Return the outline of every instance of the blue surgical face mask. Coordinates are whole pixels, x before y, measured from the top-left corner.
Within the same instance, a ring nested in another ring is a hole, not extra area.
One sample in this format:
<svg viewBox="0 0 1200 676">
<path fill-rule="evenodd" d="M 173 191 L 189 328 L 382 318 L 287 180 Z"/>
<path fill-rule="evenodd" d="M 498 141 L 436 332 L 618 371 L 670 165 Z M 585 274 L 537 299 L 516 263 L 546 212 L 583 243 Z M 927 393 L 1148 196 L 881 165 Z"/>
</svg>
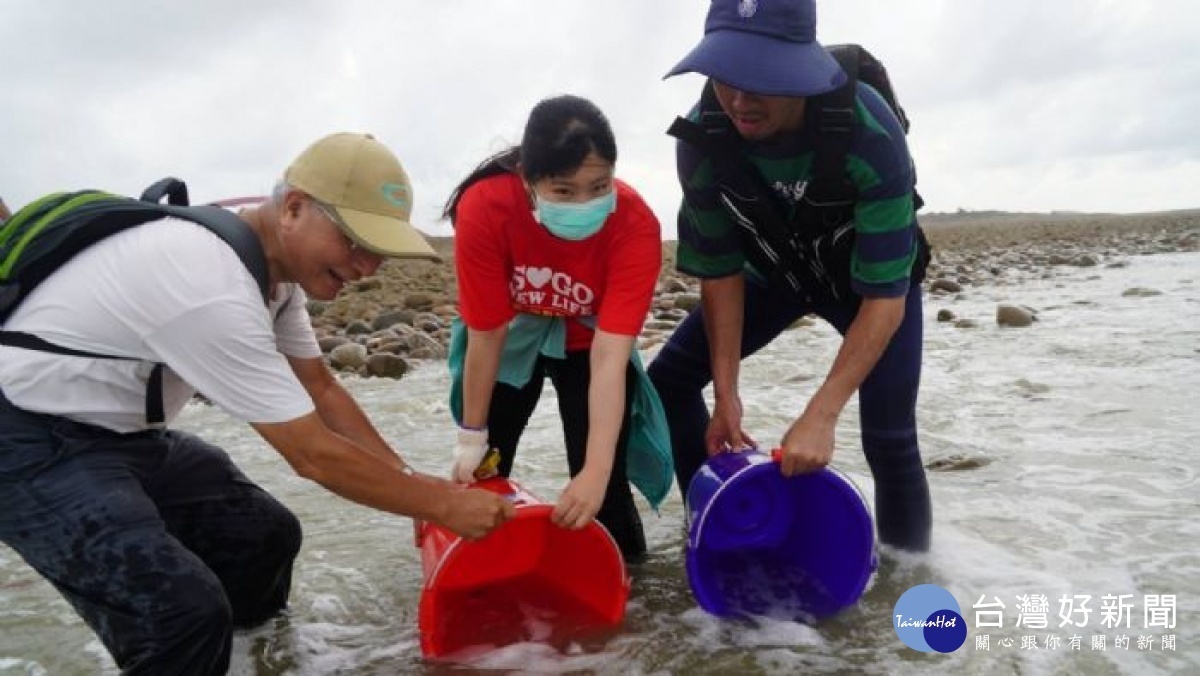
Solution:
<svg viewBox="0 0 1200 676">
<path fill-rule="evenodd" d="M 600 230 L 609 215 L 615 211 L 616 205 L 615 189 L 606 194 L 582 203 L 554 202 L 546 200 L 535 193 L 535 202 L 534 217 L 554 235 L 562 239 L 576 241 L 590 237 Z"/>
</svg>

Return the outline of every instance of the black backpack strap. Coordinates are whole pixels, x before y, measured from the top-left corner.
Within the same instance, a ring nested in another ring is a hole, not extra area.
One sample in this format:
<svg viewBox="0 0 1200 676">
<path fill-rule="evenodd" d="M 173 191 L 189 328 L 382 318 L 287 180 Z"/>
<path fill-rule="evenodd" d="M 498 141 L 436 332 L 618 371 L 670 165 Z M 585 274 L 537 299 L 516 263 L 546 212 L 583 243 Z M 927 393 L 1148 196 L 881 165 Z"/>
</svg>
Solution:
<svg viewBox="0 0 1200 676">
<path fill-rule="evenodd" d="M 910 129 L 910 121 L 898 101 L 883 64 L 860 45 L 854 44 L 826 45 L 826 50 L 839 64 L 847 76 L 847 83 L 830 93 L 810 98 L 809 121 L 815 131 L 814 183 L 819 187 L 818 199 L 836 201 L 842 193 L 848 193 L 849 200 L 854 198 L 854 188 L 845 178 L 845 161 L 852 144 L 858 81 L 863 81 L 875 88 L 888 104 L 906 134 Z M 914 186 L 913 193 L 914 210 L 920 210 L 925 203 Z"/>
<path fill-rule="evenodd" d="M 713 161 L 715 171 L 720 177 L 744 170 L 741 152 L 743 142 L 732 126 L 728 117 L 719 106 L 711 79 L 703 88 L 698 110 L 699 121 L 695 122 L 678 116 L 667 130 L 668 134 L 696 148 Z"/>
<path fill-rule="evenodd" d="M 819 192 L 816 196 L 823 201 L 833 201 L 838 198 L 854 199 L 853 188 L 846 179 L 846 158 L 850 150 L 857 121 L 855 113 L 857 86 L 859 79 L 859 66 L 862 49 L 857 45 L 839 45 L 830 47 L 828 51 L 838 62 L 847 76 L 847 82 L 831 92 L 808 98 L 809 109 L 806 113 L 814 141 L 813 184 Z M 847 190 L 852 192 L 848 195 L 844 194 Z"/>
<path fill-rule="evenodd" d="M 135 357 L 105 354 L 65 347 L 45 340 L 35 335 L 24 332 L 0 330 L 0 345 L 70 356 L 135 361 L 143 361 Z M 148 379 L 145 401 L 145 415 L 147 427 L 158 429 L 165 427 L 165 412 L 163 394 L 163 377 L 164 363 L 154 363 Z"/>
<path fill-rule="evenodd" d="M 148 378 L 145 402 L 145 416 L 147 425 L 152 428 L 160 429 L 165 427 L 165 415 L 163 385 L 164 363 L 156 362 L 153 366 Z"/>
<path fill-rule="evenodd" d="M 0 331 L 0 344 L 25 349 L 71 356 L 136 361 L 142 361 L 135 357 L 112 355 L 65 347 L 45 340 L 33 334 L 17 331 L 5 331 Z"/>
<path fill-rule="evenodd" d="M 698 148 L 704 151 L 708 150 L 710 144 L 710 140 L 705 133 L 703 127 L 697 123 L 682 117 L 676 117 L 667 130 L 667 134 Z"/>
<path fill-rule="evenodd" d="M 182 180 L 166 176 L 145 189 L 140 196 L 140 201 L 159 205 L 163 198 L 167 198 L 168 206 L 164 207 L 164 215 L 171 215 L 194 222 L 207 228 L 228 244 L 237 254 L 254 278 L 266 303 L 270 299 L 269 275 L 261 243 L 256 234 L 248 225 L 235 215 L 223 208 L 216 205 L 190 206 L 187 186 Z"/>
<path fill-rule="evenodd" d="M 161 179 L 145 189 L 139 199 L 146 202 L 160 203 L 165 195 L 168 199 L 168 204 L 178 206 L 186 206 L 190 205 L 186 183 L 172 176 Z"/>
<path fill-rule="evenodd" d="M 211 205 L 201 205 L 189 207 L 163 207 L 165 214 L 194 222 L 213 232 L 231 247 L 254 278 L 265 304 L 270 298 L 269 272 L 262 244 L 256 233 L 249 225 L 236 215 L 222 207 Z"/>
</svg>

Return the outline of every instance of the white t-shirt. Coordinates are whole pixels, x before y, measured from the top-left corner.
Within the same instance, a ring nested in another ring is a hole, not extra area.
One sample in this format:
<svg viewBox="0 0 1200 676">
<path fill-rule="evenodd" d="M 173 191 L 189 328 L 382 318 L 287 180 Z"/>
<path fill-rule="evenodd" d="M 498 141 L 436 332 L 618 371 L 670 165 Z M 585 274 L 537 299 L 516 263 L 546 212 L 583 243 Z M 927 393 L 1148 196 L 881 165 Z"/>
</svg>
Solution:
<svg viewBox="0 0 1200 676">
<path fill-rule="evenodd" d="M 122 433 L 145 429 L 146 383 L 154 362 L 164 363 L 164 414 L 170 423 L 197 390 L 233 416 L 247 422 L 268 423 L 286 422 L 312 412 L 315 406 L 284 357 L 314 358 L 321 356 L 305 306 L 307 298 L 295 284 L 279 284 L 268 311 L 256 283 L 233 249 L 215 234 L 192 222 L 167 218 L 120 232 L 86 249 L 44 281 L 15 311 L 3 328 L 33 334 L 61 346 L 104 354 L 131 356 L 145 361 L 85 358 L 0 346 L 0 387 L 11 402 L 24 410 L 59 415 Z"/>
</svg>

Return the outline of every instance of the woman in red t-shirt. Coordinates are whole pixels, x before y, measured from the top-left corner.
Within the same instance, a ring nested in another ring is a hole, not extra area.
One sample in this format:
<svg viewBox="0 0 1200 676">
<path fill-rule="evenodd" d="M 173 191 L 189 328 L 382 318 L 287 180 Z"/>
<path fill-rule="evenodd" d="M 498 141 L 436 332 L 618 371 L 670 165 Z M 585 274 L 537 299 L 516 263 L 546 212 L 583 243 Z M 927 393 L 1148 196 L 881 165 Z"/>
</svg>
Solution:
<svg viewBox="0 0 1200 676">
<path fill-rule="evenodd" d="M 627 561 L 642 559 L 647 546 L 624 468 L 636 374 L 629 360 L 653 297 L 661 262 L 660 224 L 634 189 L 614 178 L 616 145 L 608 120 L 593 103 L 573 95 L 544 99 L 531 111 L 521 145 L 490 157 L 454 190 L 444 210 L 455 226 L 455 255 L 461 318 L 468 336 L 462 364 L 462 409 L 453 473 L 458 481 L 469 482 L 489 447 L 500 451 L 499 474 L 508 476 L 522 434 L 548 376 L 557 391 L 571 480 L 559 498 L 552 519 L 562 526 L 581 529 L 596 517 L 613 535 Z"/>
</svg>

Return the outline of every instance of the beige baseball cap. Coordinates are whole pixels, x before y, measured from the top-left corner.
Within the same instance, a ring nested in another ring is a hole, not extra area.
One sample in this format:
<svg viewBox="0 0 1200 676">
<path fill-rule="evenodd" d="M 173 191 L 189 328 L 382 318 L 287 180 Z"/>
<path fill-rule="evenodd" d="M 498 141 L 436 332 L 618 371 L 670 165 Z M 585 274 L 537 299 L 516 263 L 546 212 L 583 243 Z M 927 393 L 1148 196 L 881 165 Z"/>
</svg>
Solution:
<svg viewBox="0 0 1200 676">
<path fill-rule="evenodd" d="M 354 133 L 335 133 L 318 140 L 301 153 L 285 172 L 284 181 L 336 212 L 338 224 L 355 243 L 374 253 L 390 257 L 441 260 L 422 234 L 410 224 L 413 196 L 409 177 L 394 154 L 370 134 Z"/>
</svg>

